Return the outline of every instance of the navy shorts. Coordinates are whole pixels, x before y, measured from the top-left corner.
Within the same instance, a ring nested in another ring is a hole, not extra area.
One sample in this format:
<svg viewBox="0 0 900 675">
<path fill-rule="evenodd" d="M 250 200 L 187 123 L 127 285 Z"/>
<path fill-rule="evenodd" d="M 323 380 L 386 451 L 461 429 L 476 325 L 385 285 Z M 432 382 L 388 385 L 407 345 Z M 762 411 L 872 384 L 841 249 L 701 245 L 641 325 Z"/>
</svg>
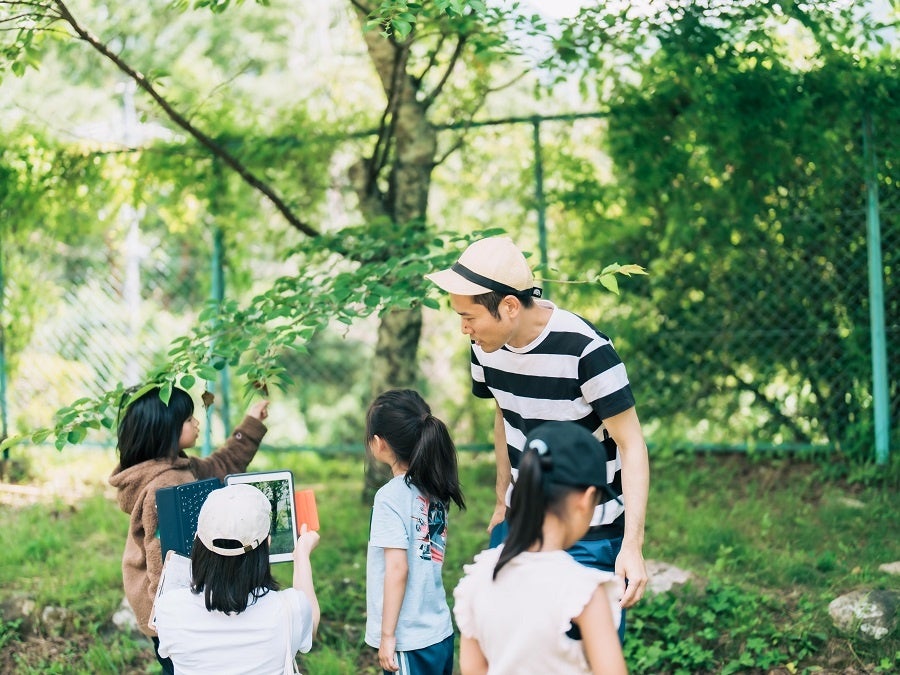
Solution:
<svg viewBox="0 0 900 675">
<path fill-rule="evenodd" d="M 398 672 L 384 671 L 384 675 L 452 675 L 453 671 L 454 649 L 454 635 L 452 634 L 441 642 L 416 650 L 396 653 L 397 661 L 400 668 Z"/>
</svg>

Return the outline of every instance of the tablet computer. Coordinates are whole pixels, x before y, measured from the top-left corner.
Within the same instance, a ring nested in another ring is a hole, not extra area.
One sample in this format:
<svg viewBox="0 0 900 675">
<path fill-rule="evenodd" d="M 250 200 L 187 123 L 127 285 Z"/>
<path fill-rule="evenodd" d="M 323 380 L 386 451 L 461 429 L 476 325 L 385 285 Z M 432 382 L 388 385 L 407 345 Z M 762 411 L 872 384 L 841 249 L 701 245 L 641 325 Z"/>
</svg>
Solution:
<svg viewBox="0 0 900 675">
<path fill-rule="evenodd" d="M 297 526 L 294 495 L 294 484 L 292 472 L 287 469 L 265 472 L 252 472 L 236 474 L 230 474 L 225 477 L 225 485 L 247 483 L 259 489 L 268 499 L 272 507 L 272 518 L 270 530 L 271 541 L 269 558 L 272 563 L 291 561 L 295 543 L 297 538 Z"/>
</svg>

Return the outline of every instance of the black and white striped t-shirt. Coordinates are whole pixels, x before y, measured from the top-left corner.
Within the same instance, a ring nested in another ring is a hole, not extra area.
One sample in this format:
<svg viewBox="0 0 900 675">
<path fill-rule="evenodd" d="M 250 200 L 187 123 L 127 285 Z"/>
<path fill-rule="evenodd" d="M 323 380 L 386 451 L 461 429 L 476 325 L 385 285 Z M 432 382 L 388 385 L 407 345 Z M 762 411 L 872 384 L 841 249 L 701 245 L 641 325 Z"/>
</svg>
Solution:
<svg viewBox="0 0 900 675">
<path fill-rule="evenodd" d="M 502 411 L 507 444 L 514 481 L 526 436 L 532 429 L 547 421 L 574 421 L 586 427 L 606 444 L 608 455 L 607 480 L 617 495 L 621 493 L 621 464 L 618 449 L 603 425 L 603 420 L 633 407 L 635 403 L 624 365 L 607 337 L 582 318 L 547 301 L 536 301 L 554 311 L 541 334 L 530 344 L 519 349 L 506 345 L 494 352 L 487 353 L 473 343 L 471 354 L 471 370 L 474 394 L 482 398 L 494 398 Z M 603 528 L 605 536 L 615 536 L 624 530 L 623 506 L 607 497 L 597 508 L 591 526 L 609 525 Z"/>
</svg>

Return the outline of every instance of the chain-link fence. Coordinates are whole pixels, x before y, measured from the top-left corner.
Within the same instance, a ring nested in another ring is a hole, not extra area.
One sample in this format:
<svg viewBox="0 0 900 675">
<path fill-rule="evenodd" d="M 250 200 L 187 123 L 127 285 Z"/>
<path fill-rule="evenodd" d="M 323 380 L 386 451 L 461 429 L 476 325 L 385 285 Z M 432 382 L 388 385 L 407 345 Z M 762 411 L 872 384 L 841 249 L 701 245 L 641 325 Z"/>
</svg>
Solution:
<svg viewBox="0 0 900 675">
<path fill-rule="evenodd" d="M 864 133 L 862 122 L 853 136 L 837 136 L 823 157 L 808 157 L 797 168 L 798 178 L 773 198 L 770 207 L 752 226 L 736 232 L 722 228 L 729 241 L 717 241 L 710 228 L 697 229 L 694 240 L 672 249 L 664 265 L 650 268 L 666 276 L 626 319 L 623 334 L 631 357 L 630 366 L 643 410 L 657 438 L 692 447 L 783 448 L 829 447 L 860 456 L 886 459 L 888 424 L 893 423 L 893 443 L 896 448 L 900 410 L 900 289 L 897 282 L 900 242 L 900 192 L 897 188 L 896 145 L 891 133 L 897 121 L 890 115 L 875 116 L 875 124 Z M 870 142 L 875 154 L 867 157 L 866 147 Z"/>
<path fill-rule="evenodd" d="M 894 111 L 872 115 L 869 162 L 864 151 L 862 122 L 855 137 L 836 137 L 827 156 L 795 167 L 802 190 L 776 194 L 750 227 L 736 232 L 728 228 L 685 229 L 684 240 L 652 261 L 628 259 L 628 251 L 653 249 L 647 241 L 619 253 L 620 261 L 648 264 L 652 277 L 627 282 L 620 299 L 596 290 L 596 301 L 571 300 L 574 308 L 611 335 L 627 364 L 651 446 L 768 448 L 835 447 L 869 456 L 876 439 L 879 406 L 885 406 L 895 448 L 900 410 L 900 289 L 897 282 L 900 228 Z M 190 233 L 190 242 L 142 222 L 139 214 L 127 211 L 121 225 L 87 251 L 63 247 L 41 251 L 39 281 L 24 283 L 34 251 L 6 244 L 3 250 L 7 337 L 21 328 L 10 321 L 10 304 L 24 292 L 44 294 L 40 316 L 24 337 L 6 340 L 4 418 L 12 434 L 48 424 L 52 411 L 80 397 L 94 395 L 118 381 L 134 382 L 165 357 L 170 339 L 188 332 L 209 292 L 216 259 L 213 232 Z M 307 354 L 287 356 L 286 366 L 300 386 L 284 395 L 271 444 L 323 448 L 344 444 L 358 449 L 368 391 L 367 366 L 372 357 L 374 328 L 371 323 L 317 336 Z M 577 236 L 560 225 L 538 234 L 534 206 L 544 210 L 533 162 L 540 152 L 537 121 L 471 130 L 467 157 L 442 168 L 445 177 L 436 176 L 436 220 L 447 219 L 475 202 L 494 199 L 492 190 L 507 190 L 505 224 L 528 245 L 548 236 L 550 249 L 578 248 Z M 426 360 L 423 371 L 438 408 L 460 431 L 459 443 L 486 442 L 490 425 L 471 421 L 464 339 L 426 331 L 425 339 L 441 341 L 440 354 L 451 339 L 459 359 Z M 486 183 L 470 188 L 454 173 L 477 161 L 480 144 L 476 133 L 502 140 L 512 156 L 508 169 L 496 155 Z M 254 284 L 264 286 L 266 270 L 285 271 L 274 259 L 253 259 Z M 871 304 L 871 278 L 883 281 L 879 309 Z M 454 206 L 440 195 L 461 188 Z M 872 389 L 882 367 L 886 391 Z M 476 208 L 468 217 L 476 225 L 486 214 Z M 870 248 L 876 229 L 881 239 L 876 256 Z M 885 333 L 871 332 L 877 322 L 880 310 Z M 249 253 L 225 250 L 225 261 Z M 448 311 L 431 322 L 454 322 Z M 243 404 L 235 391 L 233 408 Z"/>
</svg>

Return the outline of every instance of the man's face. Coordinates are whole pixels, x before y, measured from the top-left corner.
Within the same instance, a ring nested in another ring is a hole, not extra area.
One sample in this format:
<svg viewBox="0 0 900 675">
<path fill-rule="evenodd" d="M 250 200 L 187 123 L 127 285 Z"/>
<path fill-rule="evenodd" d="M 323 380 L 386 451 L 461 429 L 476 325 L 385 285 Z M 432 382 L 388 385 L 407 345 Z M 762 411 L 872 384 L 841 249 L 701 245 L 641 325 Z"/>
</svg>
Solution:
<svg viewBox="0 0 900 675">
<path fill-rule="evenodd" d="M 454 311 L 460 316 L 462 333 L 466 335 L 485 352 L 494 352 L 506 344 L 513 332 L 514 327 L 509 315 L 508 309 L 503 302 L 499 307 L 500 319 L 493 316 L 485 306 L 475 303 L 472 296 L 450 294 L 450 304 Z"/>
</svg>

